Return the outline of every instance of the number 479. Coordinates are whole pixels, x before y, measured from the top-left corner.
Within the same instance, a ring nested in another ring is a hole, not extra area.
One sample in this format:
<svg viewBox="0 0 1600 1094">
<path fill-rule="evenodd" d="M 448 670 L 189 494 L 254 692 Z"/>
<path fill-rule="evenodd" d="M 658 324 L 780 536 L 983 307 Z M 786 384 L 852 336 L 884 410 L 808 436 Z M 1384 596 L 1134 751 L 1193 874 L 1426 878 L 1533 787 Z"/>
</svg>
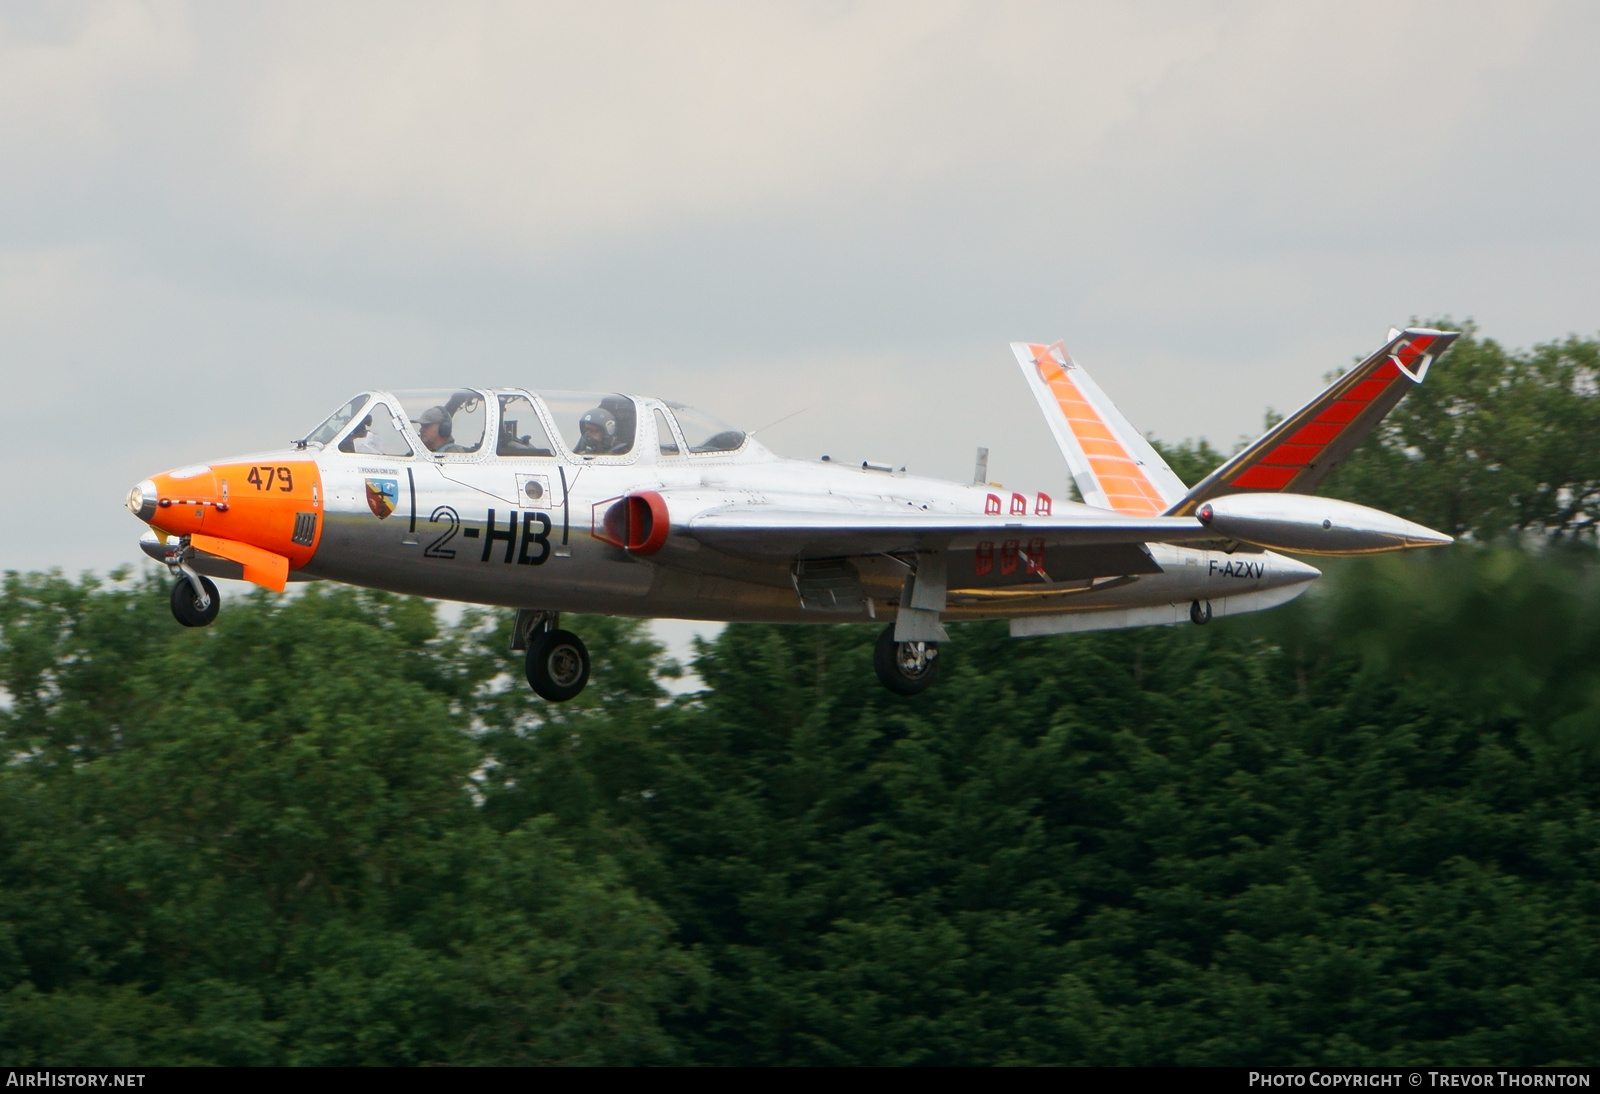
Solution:
<svg viewBox="0 0 1600 1094">
<path fill-rule="evenodd" d="M 263 491 L 272 489 L 275 481 L 281 482 L 277 489 L 283 492 L 293 492 L 293 482 L 291 468 L 284 466 L 263 466 L 253 466 L 247 477 L 248 483 Z"/>
</svg>

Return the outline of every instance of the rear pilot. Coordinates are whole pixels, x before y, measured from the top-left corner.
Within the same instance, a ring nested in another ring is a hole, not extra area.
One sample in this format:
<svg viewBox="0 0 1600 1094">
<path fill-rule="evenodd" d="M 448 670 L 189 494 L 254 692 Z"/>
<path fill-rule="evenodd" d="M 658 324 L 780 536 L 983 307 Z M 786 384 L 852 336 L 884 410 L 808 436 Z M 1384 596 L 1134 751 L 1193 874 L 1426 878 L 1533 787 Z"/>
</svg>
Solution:
<svg viewBox="0 0 1600 1094">
<path fill-rule="evenodd" d="M 603 407 L 597 407 L 583 414 L 579 424 L 580 438 L 574 450 L 577 454 L 598 455 L 612 454 L 620 450 L 626 450 L 626 445 L 618 441 L 618 425 L 615 416 Z"/>
</svg>

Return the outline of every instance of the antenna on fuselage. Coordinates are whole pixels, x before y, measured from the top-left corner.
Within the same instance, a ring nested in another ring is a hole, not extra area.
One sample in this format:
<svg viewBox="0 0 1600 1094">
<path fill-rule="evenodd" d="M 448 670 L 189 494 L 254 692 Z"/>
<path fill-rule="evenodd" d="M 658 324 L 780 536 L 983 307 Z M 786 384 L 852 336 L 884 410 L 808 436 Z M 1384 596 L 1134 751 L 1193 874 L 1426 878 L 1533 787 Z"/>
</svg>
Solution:
<svg viewBox="0 0 1600 1094">
<path fill-rule="evenodd" d="M 765 430 L 782 423 L 812 408 L 811 406 L 801 408 L 763 426 L 756 430 L 750 431 L 745 435 L 752 437 Z"/>
</svg>

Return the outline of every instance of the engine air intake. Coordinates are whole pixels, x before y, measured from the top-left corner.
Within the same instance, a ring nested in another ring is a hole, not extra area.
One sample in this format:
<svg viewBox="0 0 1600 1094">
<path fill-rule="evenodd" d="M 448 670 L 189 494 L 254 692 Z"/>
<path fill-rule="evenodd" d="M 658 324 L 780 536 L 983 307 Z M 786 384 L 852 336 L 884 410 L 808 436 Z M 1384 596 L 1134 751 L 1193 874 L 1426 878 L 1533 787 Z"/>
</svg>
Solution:
<svg viewBox="0 0 1600 1094">
<path fill-rule="evenodd" d="M 653 555 L 664 546 L 670 530 L 670 520 L 666 503 L 659 493 L 652 491 L 641 491 L 622 498 L 606 510 L 602 521 L 604 532 L 603 538 L 623 548 L 632 554 L 643 556 Z"/>
</svg>

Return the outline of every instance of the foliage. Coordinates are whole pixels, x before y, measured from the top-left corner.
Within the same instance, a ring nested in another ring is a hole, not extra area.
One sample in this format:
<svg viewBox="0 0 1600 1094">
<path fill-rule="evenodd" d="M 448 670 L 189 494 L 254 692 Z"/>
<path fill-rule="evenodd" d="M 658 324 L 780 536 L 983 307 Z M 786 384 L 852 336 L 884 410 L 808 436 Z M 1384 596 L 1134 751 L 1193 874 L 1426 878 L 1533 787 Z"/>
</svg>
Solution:
<svg viewBox="0 0 1600 1094">
<path fill-rule="evenodd" d="M 13 1064 L 219 1063 L 626 1062 L 674 1059 L 659 1014 L 694 987 L 697 965 L 668 939 L 669 922 L 633 889 L 610 858 L 577 850 L 549 817 L 499 829 L 484 824 L 472 781 L 484 760 L 466 716 L 474 693 L 502 664 L 480 655 L 468 629 L 441 633 L 426 602 L 344 590 L 234 603 L 212 630 L 183 632 L 165 618 L 165 589 L 155 580 L 98 584 L 10 574 L 0 606 L 0 678 L 12 703 L 2 722 L 10 764 L 0 772 L 0 1036 Z"/>
<path fill-rule="evenodd" d="M 596 811 L 584 823 L 638 849 L 620 859 L 713 970 L 707 1005 L 671 1023 L 692 1058 L 715 1063 L 1533 1063 L 1594 1059 L 1599 1036 L 1600 916 L 1600 589 L 1587 565 L 1463 550 L 1440 558 L 1359 563 L 1337 575 L 1334 595 L 1271 616 L 1216 625 L 1012 642 L 998 625 L 955 627 L 940 687 L 910 703 L 880 692 L 867 671 L 871 634 L 860 628 L 729 627 L 696 663 L 710 689 L 646 719 L 589 720 L 582 736 L 512 732 L 521 749 L 484 790 L 504 824 L 570 806 L 576 784 Z"/>
<path fill-rule="evenodd" d="M 938 688 L 910 702 L 885 694 L 871 677 L 869 628 L 733 626 L 698 656 L 705 691 L 669 700 L 658 685 L 659 653 L 630 621 L 577 620 L 599 655 L 590 692 L 559 710 L 537 702 L 510 674 L 501 615 L 440 629 L 425 602 L 344 590 L 233 602 L 207 632 L 173 627 L 158 582 L 9 575 L 0 607 L 0 660 L 8 765 L 0 770 L 0 1037 L 16 1063 L 805 1062 L 1539 1063 L 1596 1059 L 1600 966 L 1600 576 L 1588 554 L 1535 556 L 1460 548 L 1431 557 L 1384 559 L 1336 569 L 1328 593 L 1266 615 L 1218 624 L 1012 642 L 1000 625 L 955 626 Z"/>
<path fill-rule="evenodd" d="M 1165 444 L 1151 437 L 1152 445 L 1182 482 L 1190 486 L 1197 484 L 1226 460 L 1229 456 L 1216 449 L 1204 437 L 1198 440 L 1186 439 L 1178 444 Z"/>
<path fill-rule="evenodd" d="M 424 603 L 346 590 L 236 604 L 206 633 L 172 628 L 157 584 L 11 576 L 0 613 L 9 765 L 0 772 L 0 1038 L 20 1063 L 697 1061 L 712 1062 L 1591 1062 L 1600 1026 L 1600 819 L 1600 591 L 1590 562 L 1460 550 L 1433 559 L 1362 562 L 1334 574 L 1331 595 L 1264 617 L 1186 628 L 1013 642 L 995 625 L 955 627 L 940 689 L 906 703 L 873 683 L 865 628 L 732 626 L 698 658 L 707 691 L 668 703 L 652 676 L 658 652 L 619 620 L 582 623 L 603 654 L 584 700 L 553 712 L 501 678 L 505 619 L 440 631 Z"/>
</svg>

